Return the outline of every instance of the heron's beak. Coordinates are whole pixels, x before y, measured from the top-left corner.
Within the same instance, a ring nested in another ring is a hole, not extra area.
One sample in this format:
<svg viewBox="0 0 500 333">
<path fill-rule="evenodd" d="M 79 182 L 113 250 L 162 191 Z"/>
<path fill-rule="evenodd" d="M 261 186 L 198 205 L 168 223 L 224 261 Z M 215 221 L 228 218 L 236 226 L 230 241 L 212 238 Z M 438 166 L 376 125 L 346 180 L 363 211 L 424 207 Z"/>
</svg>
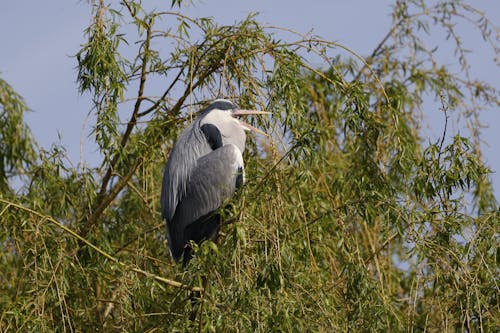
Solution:
<svg viewBox="0 0 500 333">
<path fill-rule="evenodd" d="M 233 111 L 233 116 L 254 115 L 260 115 L 271 114 L 271 112 L 262 111 L 256 110 L 240 110 L 242 109 Z M 256 128 L 249 124 L 241 120 L 239 120 L 242 126 L 249 130 L 250 130 L 265 136 L 269 136 L 266 133 L 257 128 Z"/>
<path fill-rule="evenodd" d="M 240 109 L 233 111 L 233 115 L 237 116 L 246 115 L 252 115 L 267 114 L 271 114 L 271 112 L 262 111 L 258 110 L 245 110 Z"/>
</svg>

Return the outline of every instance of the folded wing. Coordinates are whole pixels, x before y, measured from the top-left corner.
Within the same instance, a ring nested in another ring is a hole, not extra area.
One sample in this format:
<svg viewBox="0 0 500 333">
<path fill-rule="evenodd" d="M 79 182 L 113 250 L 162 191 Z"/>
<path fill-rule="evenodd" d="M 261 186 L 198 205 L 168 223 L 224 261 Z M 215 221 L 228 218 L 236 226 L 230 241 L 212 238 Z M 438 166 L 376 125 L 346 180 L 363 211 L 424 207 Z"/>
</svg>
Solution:
<svg viewBox="0 0 500 333">
<path fill-rule="evenodd" d="M 189 177 L 185 195 L 178 202 L 173 218 L 167 224 L 169 239 L 169 247 L 173 258 L 177 261 L 184 255 L 187 260 L 186 245 L 192 240 L 198 243 L 206 239 L 214 238 L 220 226 L 220 216 L 217 211 L 234 193 L 237 188 L 243 184 L 244 177 L 243 172 L 243 161 L 241 152 L 234 144 L 227 144 L 205 155 L 198 159 L 195 167 Z"/>
</svg>

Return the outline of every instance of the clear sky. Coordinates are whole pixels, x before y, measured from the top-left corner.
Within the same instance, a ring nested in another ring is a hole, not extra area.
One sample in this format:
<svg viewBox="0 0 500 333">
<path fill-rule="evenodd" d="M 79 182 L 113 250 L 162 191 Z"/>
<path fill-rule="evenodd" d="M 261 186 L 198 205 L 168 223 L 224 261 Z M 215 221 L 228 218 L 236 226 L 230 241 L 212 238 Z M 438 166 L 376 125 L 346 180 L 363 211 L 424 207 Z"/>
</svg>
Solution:
<svg viewBox="0 0 500 333">
<path fill-rule="evenodd" d="M 52 143 L 61 143 L 67 148 L 70 159 L 76 166 L 82 157 L 86 164 L 95 165 L 99 160 L 98 154 L 88 138 L 89 125 L 82 131 L 91 104 L 88 97 L 79 95 L 76 83 L 76 60 L 74 56 L 85 41 L 83 32 L 90 22 L 90 7 L 86 1 L 68 0 L 34 1 L 17 0 L 4 2 L 0 14 L 1 47 L 0 58 L 0 76 L 13 86 L 25 99 L 32 112 L 27 115 L 26 119 L 36 138 L 44 148 L 49 148 Z M 244 18 L 250 12 L 260 12 L 259 21 L 267 24 L 291 28 L 300 32 L 307 32 L 313 29 L 314 34 L 342 43 L 363 56 L 372 51 L 389 29 L 391 21 L 390 14 L 393 1 L 353 0 L 319 0 L 313 1 L 293 0 L 255 1 L 219 0 L 195 1 L 195 5 L 182 12 L 196 16 L 212 16 L 220 22 L 228 24 Z M 473 75 L 487 82 L 500 89 L 500 76 L 499 63 L 494 62 L 495 55 L 481 41 L 480 34 L 464 32 L 464 40 L 468 48 L 472 50 L 471 61 Z M 496 128 L 500 123 L 500 110 L 496 109 L 484 113 L 482 121 L 490 127 L 483 131 L 486 143 L 484 147 L 487 163 L 496 173 L 492 176 L 498 199 L 500 195 L 500 132 Z M 498 28 L 500 22 L 500 0 L 473 0 L 472 5 L 486 13 Z M 437 132 L 429 131 L 429 135 L 440 135 L 442 116 L 429 121 L 440 125 Z M 457 58 L 446 59 L 445 64 L 456 65 Z M 159 8 L 161 3 L 170 4 L 170 0 L 152 1 Z M 497 40 L 500 32 L 497 27 Z"/>
</svg>

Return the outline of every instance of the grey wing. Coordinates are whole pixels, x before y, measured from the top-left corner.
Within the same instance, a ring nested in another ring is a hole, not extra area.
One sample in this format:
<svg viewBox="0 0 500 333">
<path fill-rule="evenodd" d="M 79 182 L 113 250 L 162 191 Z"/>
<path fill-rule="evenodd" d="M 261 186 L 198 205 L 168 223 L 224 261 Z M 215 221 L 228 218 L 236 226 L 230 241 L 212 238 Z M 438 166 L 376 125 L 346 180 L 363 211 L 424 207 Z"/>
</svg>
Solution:
<svg viewBox="0 0 500 333">
<path fill-rule="evenodd" d="M 185 195 L 187 184 L 199 157 L 205 155 L 212 151 L 202 131 L 197 128 L 199 122 L 195 121 L 183 131 L 179 137 L 177 142 L 171 152 L 165 167 L 163 177 L 161 197 L 162 215 L 163 219 L 169 221 L 173 218 L 177 205 L 181 197 Z"/>
<path fill-rule="evenodd" d="M 223 205 L 225 201 L 233 195 L 237 187 L 243 183 L 243 162 L 241 152 L 235 145 L 230 144 L 219 148 L 198 159 L 196 166 L 193 170 L 187 185 L 185 196 L 179 200 L 172 220 L 167 222 L 169 237 L 169 246 L 172 255 L 176 261 L 181 257 L 185 246 L 190 240 L 198 241 L 213 237 L 219 227 L 217 222 L 206 218 Z"/>
</svg>

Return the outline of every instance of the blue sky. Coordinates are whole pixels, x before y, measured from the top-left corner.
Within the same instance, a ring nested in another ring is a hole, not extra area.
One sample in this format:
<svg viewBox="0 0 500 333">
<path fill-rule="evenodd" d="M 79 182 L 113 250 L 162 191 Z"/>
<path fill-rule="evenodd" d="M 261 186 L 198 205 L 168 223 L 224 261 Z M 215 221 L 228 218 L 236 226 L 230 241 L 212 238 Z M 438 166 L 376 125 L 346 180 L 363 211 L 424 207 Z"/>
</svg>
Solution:
<svg viewBox="0 0 500 333">
<path fill-rule="evenodd" d="M 0 25 L 2 48 L 0 55 L 0 76 L 12 85 L 25 99 L 31 110 L 26 119 L 41 147 L 49 148 L 53 142 L 65 145 L 71 161 L 75 166 L 83 159 L 87 165 L 97 165 L 99 157 L 88 136 L 90 125 L 85 123 L 91 103 L 88 97 L 79 95 L 76 83 L 76 60 L 74 56 L 85 41 L 83 32 L 90 22 L 90 7 L 86 1 L 64 0 L 40 1 L 17 0 L 5 2 L 0 13 Z M 250 12 L 259 12 L 259 21 L 272 25 L 288 27 L 301 32 L 312 31 L 324 38 L 342 43 L 363 56 L 372 51 L 389 29 L 391 22 L 390 14 L 392 1 L 342 1 L 331 0 L 313 1 L 285 0 L 267 1 L 263 0 L 245 1 L 227 0 L 195 1 L 195 5 L 182 11 L 188 15 L 213 17 L 221 23 L 232 23 L 243 18 Z M 473 51 L 471 55 L 472 74 L 500 89 L 500 69 L 493 59 L 495 55 L 482 43 L 478 34 L 464 31 L 465 45 Z M 498 199 L 500 192 L 500 151 L 498 147 L 500 133 L 496 128 L 500 122 L 500 109 L 486 111 L 482 117 L 483 122 L 491 127 L 484 129 L 483 139 L 488 142 L 484 146 L 487 163 L 493 170 L 499 170 L 492 176 Z M 500 23 L 500 1 L 486 0 L 476 0 L 471 3 L 477 8 L 485 12 L 498 27 Z M 442 132 L 442 115 L 438 118 L 430 115 L 428 135 L 433 139 Z M 455 66 L 458 61 L 451 56 L 444 64 Z M 157 1 L 152 3 L 159 8 L 162 2 L 169 4 L 171 0 Z M 437 123 L 437 130 L 431 127 Z"/>
</svg>

